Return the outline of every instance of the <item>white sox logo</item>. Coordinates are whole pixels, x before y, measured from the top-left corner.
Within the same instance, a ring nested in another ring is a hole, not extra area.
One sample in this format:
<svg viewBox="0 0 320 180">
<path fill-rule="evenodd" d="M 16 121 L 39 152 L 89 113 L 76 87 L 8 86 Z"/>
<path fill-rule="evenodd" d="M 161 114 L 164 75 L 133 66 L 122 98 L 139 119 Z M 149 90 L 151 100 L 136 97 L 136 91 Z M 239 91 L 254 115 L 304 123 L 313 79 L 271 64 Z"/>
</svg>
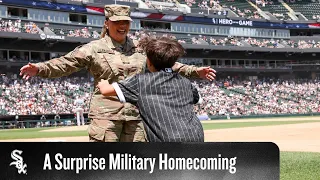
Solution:
<svg viewBox="0 0 320 180">
<path fill-rule="evenodd" d="M 14 161 L 15 160 L 14 162 L 10 163 L 10 167 L 11 165 L 15 165 L 15 166 L 18 170 L 18 172 L 19 174 L 24 173 L 22 174 L 27 174 L 27 169 L 26 171 L 27 163 L 26 165 L 23 161 L 23 157 L 22 159 L 21 155 L 23 151 L 19 150 L 14 150 L 13 152 L 12 150 L 11 157 Z"/>
</svg>

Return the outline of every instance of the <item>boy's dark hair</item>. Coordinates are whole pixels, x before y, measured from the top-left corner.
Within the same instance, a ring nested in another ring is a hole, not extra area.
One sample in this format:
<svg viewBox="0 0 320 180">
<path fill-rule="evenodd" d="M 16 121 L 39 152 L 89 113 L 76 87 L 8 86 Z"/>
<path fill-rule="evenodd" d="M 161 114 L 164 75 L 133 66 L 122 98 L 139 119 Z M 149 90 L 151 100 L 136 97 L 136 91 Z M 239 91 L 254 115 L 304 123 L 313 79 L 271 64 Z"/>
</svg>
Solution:
<svg viewBox="0 0 320 180">
<path fill-rule="evenodd" d="M 141 39 L 139 43 L 139 46 L 143 49 L 147 56 L 150 61 L 153 65 L 158 71 L 162 70 L 166 68 L 171 68 L 179 58 L 185 54 L 185 51 L 181 44 L 180 45 L 177 41 L 170 38 L 164 37 L 158 37 L 154 38 L 148 37 L 144 37 L 146 38 Z"/>
</svg>

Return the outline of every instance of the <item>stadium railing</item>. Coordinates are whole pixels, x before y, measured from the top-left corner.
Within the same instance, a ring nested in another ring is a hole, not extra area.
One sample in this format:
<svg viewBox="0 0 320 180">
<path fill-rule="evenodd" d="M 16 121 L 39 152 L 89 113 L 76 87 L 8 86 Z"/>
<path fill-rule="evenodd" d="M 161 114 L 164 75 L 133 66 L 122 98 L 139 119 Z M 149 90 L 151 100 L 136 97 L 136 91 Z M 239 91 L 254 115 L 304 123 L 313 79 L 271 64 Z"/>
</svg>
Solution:
<svg viewBox="0 0 320 180">
<path fill-rule="evenodd" d="M 25 128 L 35 128 L 48 127 L 67 126 L 73 126 L 77 125 L 77 120 L 75 119 L 46 119 L 42 120 L 31 120 L 13 121 L 0 121 L 0 129 L 6 129 Z M 86 125 L 88 121 L 89 123 L 89 119 L 87 118 L 83 119 Z"/>
</svg>

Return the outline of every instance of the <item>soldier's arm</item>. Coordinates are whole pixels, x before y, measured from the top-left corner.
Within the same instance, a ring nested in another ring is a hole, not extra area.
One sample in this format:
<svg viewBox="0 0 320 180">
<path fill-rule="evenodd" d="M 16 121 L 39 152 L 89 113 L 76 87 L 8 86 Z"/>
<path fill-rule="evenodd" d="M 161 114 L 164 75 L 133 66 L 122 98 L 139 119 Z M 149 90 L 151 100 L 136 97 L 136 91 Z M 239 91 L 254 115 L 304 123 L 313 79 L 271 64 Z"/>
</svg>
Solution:
<svg viewBox="0 0 320 180">
<path fill-rule="evenodd" d="M 173 71 L 177 72 L 183 76 L 184 76 L 188 78 L 199 78 L 206 79 L 211 81 L 215 79 L 216 75 L 215 76 L 216 71 L 208 66 L 209 67 L 197 67 L 192 65 L 188 65 L 177 62 L 176 62 L 174 66 L 172 67 Z"/>
<path fill-rule="evenodd" d="M 82 68 L 89 67 L 93 56 L 92 54 L 93 54 L 91 46 L 87 44 L 87 45 L 77 47 L 72 51 L 67 54 L 66 55 L 59 58 L 52 59 L 48 61 L 44 62 L 38 63 L 36 65 L 39 69 L 37 76 L 39 76 L 45 78 L 56 78 L 69 75 L 82 69 Z"/>
<path fill-rule="evenodd" d="M 176 62 L 174 66 L 172 67 L 173 71 L 178 72 L 179 74 L 188 78 L 200 78 L 200 77 L 197 71 L 197 67 L 192 65 L 188 65 L 177 62 Z"/>
</svg>

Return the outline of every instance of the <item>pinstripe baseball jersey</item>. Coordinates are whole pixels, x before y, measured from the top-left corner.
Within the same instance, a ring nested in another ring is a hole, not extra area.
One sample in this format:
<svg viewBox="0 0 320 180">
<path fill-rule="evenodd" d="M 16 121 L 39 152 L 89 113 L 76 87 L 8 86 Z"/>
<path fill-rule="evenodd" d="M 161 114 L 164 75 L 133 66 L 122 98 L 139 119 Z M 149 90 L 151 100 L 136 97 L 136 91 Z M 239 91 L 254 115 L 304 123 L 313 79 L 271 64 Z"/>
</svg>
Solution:
<svg viewBox="0 0 320 180">
<path fill-rule="evenodd" d="M 199 95 L 197 89 L 193 87 L 190 81 L 186 78 L 174 72 L 170 69 L 166 69 L 166 71 L 162 71 L 150 73 L 139 74 L 120 82 L 112 84 L 116 92 L 119 99 L 122 103 L 128 102 L 135 105 L 139 108 L 141 116 L 143 120 L 146 133 L 149 142 L 204 142 L 204 137 L 203 128 L 193 109 L 193 104 L 197 103 L 199 99 Z"/>
</svg>

